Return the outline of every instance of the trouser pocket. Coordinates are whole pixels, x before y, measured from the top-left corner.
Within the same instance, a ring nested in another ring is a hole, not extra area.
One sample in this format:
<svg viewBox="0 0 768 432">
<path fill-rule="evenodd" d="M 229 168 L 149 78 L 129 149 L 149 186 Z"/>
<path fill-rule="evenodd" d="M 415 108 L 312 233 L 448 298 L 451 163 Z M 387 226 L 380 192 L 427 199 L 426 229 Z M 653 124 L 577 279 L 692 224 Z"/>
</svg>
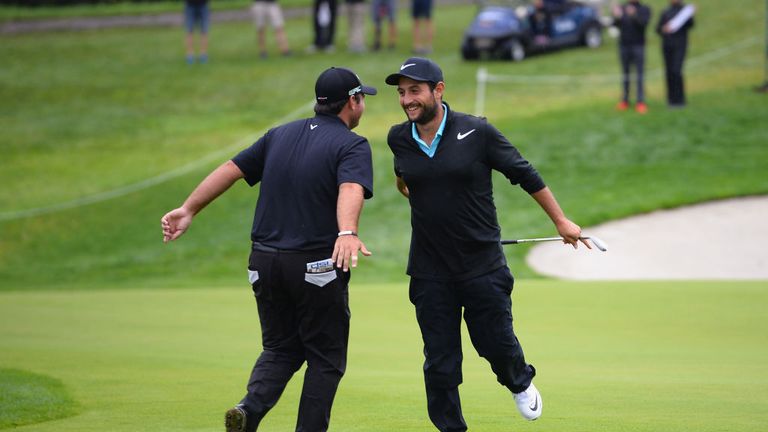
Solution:
<svg viewBox="0 0 768 432">
<path fill-rule="evenodd" d="M 271 270 L 274 258 L 269 254 L 257 251 L 252 251 L 250 255 L 247 270 L 247 277 L 254 293 L 257 298 L 265 296 L 267 293 L 264 288 L 266 282 L 270 281 Z"/>
<path fill-rule="evenodd" d="M 318 287 L 324 287 L 338 278 L 337 273 L 332 260 L 329 258 L 327 259 L 306 263 L 306 271 L 304 277 L 305 282 Z"/>
<path fill-rule="evenodd" d="M 254 269 L 248 268 L 248 279 L 253 291 L 254 295 L 258 298 L 262 293 L 262 289 L 263 283 L 259 271 Z"/>
<path fill-rule="evenodd" d="M 258 270 L 254 270 L 248 269 L 248 279 L 250 284 L 252 285 L 260 280 L 259 274 Z"/>
<path fill-rule="evenodd" d="M 332 270 L 327 272 L 321 273 L 305 273 L 305 281 L 309 283 L 318 287 L 323 287 L 327 285 L 337 279 L 337 274 L 335 270 Z"/>
</svg>

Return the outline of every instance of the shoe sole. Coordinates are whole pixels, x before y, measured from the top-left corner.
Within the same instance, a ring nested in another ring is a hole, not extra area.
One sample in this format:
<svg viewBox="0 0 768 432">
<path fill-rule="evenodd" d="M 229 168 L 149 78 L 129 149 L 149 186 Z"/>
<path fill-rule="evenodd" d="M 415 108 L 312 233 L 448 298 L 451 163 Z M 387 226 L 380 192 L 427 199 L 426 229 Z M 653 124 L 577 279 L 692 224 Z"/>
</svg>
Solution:
<svg viewBox="0 0 768 432">
<path fill-rule="evenodd" d="M 241 409 L 234 408 L 227 411 L 225 415 L 225 424 L 226 432 L 245 432 L 246 420 L 245 414 Z"/>
</svg>

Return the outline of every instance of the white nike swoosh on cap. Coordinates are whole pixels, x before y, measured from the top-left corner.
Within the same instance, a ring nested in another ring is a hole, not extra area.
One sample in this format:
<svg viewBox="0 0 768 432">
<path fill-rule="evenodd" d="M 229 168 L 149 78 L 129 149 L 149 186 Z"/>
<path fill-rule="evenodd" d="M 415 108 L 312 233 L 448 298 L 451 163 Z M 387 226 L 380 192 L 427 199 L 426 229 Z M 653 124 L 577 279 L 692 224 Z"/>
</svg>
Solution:
<svg viewBox="0 0 768 432">
<path fill-rule="evenodd" d="M 319 126 L 315 124 L 310 124 L 310 129 L 313 130 L 317 127 Z"/>
<path fill-rule="evenodd" d="M 411 64 L 405 64 L 400 67 L 400 69 L 401 71 L 411 66 L 417 65 L 413 63 L 409 63 Z"/>
<path fill-rule="evenodd" d="M 463 133 L 459 132 L 457 135 L 457 139 L 460 140 L 462 140 L 469 135 L 473 133 L 476 129 L 473 129 L 465 133 Z"/>
</svg>

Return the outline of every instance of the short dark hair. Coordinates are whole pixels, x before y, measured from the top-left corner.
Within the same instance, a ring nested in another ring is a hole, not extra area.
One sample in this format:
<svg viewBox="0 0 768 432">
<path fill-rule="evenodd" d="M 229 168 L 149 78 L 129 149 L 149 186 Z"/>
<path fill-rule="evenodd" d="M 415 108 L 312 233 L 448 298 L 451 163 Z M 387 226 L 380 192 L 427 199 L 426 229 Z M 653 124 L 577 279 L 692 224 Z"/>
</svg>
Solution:
<svg viewBox="0 0 768 432">
<path fill-rule="evenodd" d="M 326 104 L 321 104 L 315 103 L 314 110 L 316 114 L 337 115 L 340 113 L 346 103 L 347 103 L 348 99 L 339 101 L 333 102 Z M 360 93 L 357 93 L 352 96 L 359 103 L 362 97 Z"/>
</svg>

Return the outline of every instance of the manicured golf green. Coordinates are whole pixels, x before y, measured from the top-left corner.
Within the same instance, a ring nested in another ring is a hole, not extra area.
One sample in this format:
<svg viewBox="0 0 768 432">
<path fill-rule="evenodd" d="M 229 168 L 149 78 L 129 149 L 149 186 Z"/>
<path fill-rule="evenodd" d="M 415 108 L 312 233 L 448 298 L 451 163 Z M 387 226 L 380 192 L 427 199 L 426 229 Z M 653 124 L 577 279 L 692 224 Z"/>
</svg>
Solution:
<svg viewBox="0 0 768 432">
<path fill-rule="evenodd" d="M 579 283 L 522 280 L 513 293 L 516 329 L 529 359 L 540 371 L 536 381 L 544 397 L 544 416 L 530 425 L 517 415 L 510 395 L 497 381 L 465 337 L 464 383 L 460 388 L 470 430 L 489 432 L 515 430 L 562 431 L 763 431 L 768 419 L 768 316 L 764 311 L 768 290 L 768 282 Z M 21 431 L 221 431 L 223 412 L 241 398 L 252 363 L 259 351 L 258 322 L 252 295 L 245 283 L 240 287 L 189 290 L 145 289 L 65 292 L 8 292 L 0 294 L 0 365 L 57 378 L 79 405 L 76 416 L 17 429 Z M 333 407 L 333 431 L 429 431 L 421 373 L 421 343 L 404 282 L 400 284 L 354 284 L 351 291 L 352 327 L 348 369 Z M 301 380 L 300 371 L 260 431 L 292 431 Z"/>
</svg>

